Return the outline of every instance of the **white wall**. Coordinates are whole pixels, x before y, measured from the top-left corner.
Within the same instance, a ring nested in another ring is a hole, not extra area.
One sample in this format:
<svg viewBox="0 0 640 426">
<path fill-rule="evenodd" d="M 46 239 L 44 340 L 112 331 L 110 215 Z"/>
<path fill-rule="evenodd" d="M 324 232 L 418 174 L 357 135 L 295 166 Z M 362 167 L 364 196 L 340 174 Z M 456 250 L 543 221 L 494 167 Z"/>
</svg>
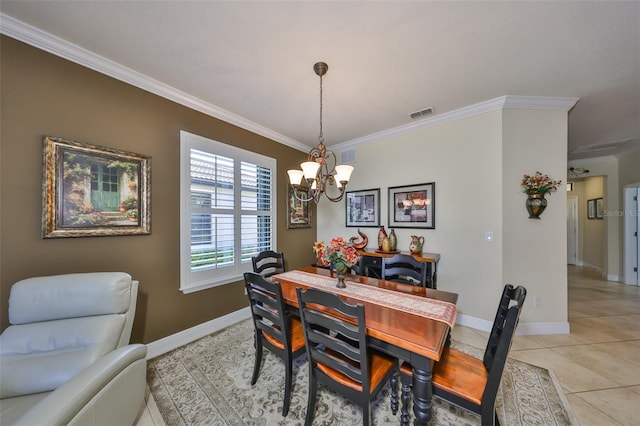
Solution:
<svg viewBox="0 0 640 426">
<path fill-rule="evenodd" d="M 507 282 L 528 286 L 529 294 L 521 319 L 522 324 L 530 323 L 548 333 L 568 331 L 566 285 L 566 193 L 563 189 L 549 197 L 549 206 L 538 224 L 529 219 L 524 205 L 526 198 L 519 186 L 523 174 L 540 170 L 563 180 L 566 172 L 567 111 L 519 109 L 491 111 L 357 146 L 355 150 L 355 169 L 348 190 L 381 189 L 381 222 L 388 230 L 387 187 L 435 182 L 435 229 L 396 229 L 399 250 L 407 250 L 411 234 L 425 236 L 424 251 L 442 254 L 438 270 L 438 288 L 458 293 L 459 322 L 474 322 L 485 325 L 492 323 L 501 288 Z M 318 240 L 327 240 L 335 236 L 356 237 L 356 228 L 345 228 L 345 202 L 331 203 L 324 200 L 317 207 Z M 368 235 L 370 248 L 376 248 L 378 228 L 360 228 Z M 494 231 L 494 243 L 484 242 L 485 231 Z M 533 295 L 541 295 L 543 302 L 540 307 L 534 308 Z"/>
</svg>

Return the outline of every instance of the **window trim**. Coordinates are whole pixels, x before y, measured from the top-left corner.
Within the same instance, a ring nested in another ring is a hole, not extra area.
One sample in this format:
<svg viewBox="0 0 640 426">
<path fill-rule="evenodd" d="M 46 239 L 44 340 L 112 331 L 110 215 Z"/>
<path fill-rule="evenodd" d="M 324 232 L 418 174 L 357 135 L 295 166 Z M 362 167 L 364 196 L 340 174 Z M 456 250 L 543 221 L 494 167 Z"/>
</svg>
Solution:
<svg viewBox="0 0 640 426">
<path fill-rule="evenodd" d="M 277 160 L 273 158 L 181 130 L 180 135 L 180 282 L 179 291 L 186 294 L 238 281 L 243 279 L 243 273 L 252 270 L 251 261 L 242 263 L 238 266 L 234 261 L 234 266 L 226 270 L 220 270 L 216 273 L 191 272 L 191 176 L 190 153 L 191 149 L 195 149 L 216 155 L 232 158 L 238 164 L 234 169 L 234 182 L 239 181 L 240 162 L 245 162 L 272 169 L 271 184 L 271 221 L 270 226 L 272 248 L 277 247 Z M 239 200 L 234 205 L 233 213 L 236 225 L 241 223 L 242 213 L 242 207 Z M 234 230 L 234 241 L 240 241 L 240 229 L 236 226 Z"/>
</svg>

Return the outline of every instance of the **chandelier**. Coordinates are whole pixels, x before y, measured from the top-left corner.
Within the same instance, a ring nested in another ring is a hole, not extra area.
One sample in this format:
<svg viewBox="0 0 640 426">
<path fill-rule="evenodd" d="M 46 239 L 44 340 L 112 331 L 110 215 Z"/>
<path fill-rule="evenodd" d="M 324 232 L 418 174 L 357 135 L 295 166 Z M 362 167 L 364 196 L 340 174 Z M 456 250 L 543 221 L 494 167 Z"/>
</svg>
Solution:
<svg viewBox="0 0 640 426">
<path fill-rule="evenodd" d="M 300 164 L 300 169 L 287 170 L 290 183 L 294 189 L 293 193 L 298 200 L 319 202 L 322 193 L 332 202 L 338 202 L 343 198 L 346 186 L 354 168 L 349 165 L 337 165 L 336 155 L 331 150 L 327 150 L 324 144 L 322 115 L 323 109 L 322 97 L 323 91 L 322 78 L 328 70 L 328 65 L 323 62 L 318 62 L 313 66 L 314 71 L 320 78 L 320 121 L 319 144 L 309 152 L 307 161 Z M 302 185 L 303 179 L 306 184 Z"/>
</svg>

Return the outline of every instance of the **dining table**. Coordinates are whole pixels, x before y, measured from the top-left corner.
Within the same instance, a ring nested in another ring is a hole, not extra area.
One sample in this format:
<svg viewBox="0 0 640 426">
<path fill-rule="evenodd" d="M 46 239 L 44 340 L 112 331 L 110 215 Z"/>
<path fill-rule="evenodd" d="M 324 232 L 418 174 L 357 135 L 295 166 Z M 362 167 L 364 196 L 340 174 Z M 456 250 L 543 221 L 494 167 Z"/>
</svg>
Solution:
<svg viewBox="0 0 640 426">
<path fill-rule="evenodd" d="M 456 305 L 458 295 L 455 293 L 352 274 L 346 276 L 346 288 L 336 288 L 337 279 L 333 271 L 323 268 L 310 266 L 274 275 L 271 279 L 280 282 L 285 303 L 292 313 L 299 315 L 296 287 L 306 290 L 311 287 L 338 294 L 348 303 L 364 305 L 365 311 L 365 320 L 369 345 L 374 348 L 411 364 L 413 369 L 412 390 L 414 425 L 428 425 L 432 416 L 432 365 L 439 360 L 446 345 L 457 314 Z"/>
</svg>

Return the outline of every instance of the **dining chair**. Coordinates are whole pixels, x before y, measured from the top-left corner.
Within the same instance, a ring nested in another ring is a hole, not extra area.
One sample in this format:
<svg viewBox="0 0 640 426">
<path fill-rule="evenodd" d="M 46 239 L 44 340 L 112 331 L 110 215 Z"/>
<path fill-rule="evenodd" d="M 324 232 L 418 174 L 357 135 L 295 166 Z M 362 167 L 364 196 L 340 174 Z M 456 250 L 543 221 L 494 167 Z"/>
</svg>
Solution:
<svg viewBox="0 0 640 426">
<path fill-rule="evenodd" d="M 318 382 L 362 407 L 363 413 L 363 424 L 367 426 L 371 424 L 371 403 L 390 380 L 398 374 L 398 360 L 378 352 L 368 347 L 366 332 L 364 305 L 352 305 L 342 301 L 338 295 L 311 288 L 306 291 L 296 288 L 297 295 L 306 344 L 309 367 L 309 394 L 305 425 L 311 426 L 314 416 Z M 397 400 L 397 389 L 391 385 L 392 399 Z"/>
<path fill-rule="evenodd" d="M 252 257 L 253 271 L 267 278 L 279 273 L 285 272 L 285 261 L 283 252 L 277 252 L 270 250 L 260 252 L 257 256 Z"/>
<path fill-rule="evenodd" d="M 423 262 L 416 260 L 413 256 L 405 254 L 396 254 L 392 256 L 383 258 L 382 265 L 382 279 L 392 281 L 415 285 L 424 286 L 427 281 L 427 265 Z"/>
<path fill-rule="evenodd" d="M 432 380 L 434 396 L 438 397 L 475 414 L 480 415 L 482 425 L 500 425 L 495 410 L 495 400 L 520 314 L 526 297 L 526 288 L 521 286 L 515 287 L 508 283 L 504 288 L 482 360 L 448 346 L 444 350 L 439 361 L 434 364 Z M 401 396 L 402 405 L 401 412 L 401 425 L 409 425 L 408 405 L 412 376 L 412 366 L 405 362 L 400 369 L 402 387 Z"/>
<path fill-rule="evenodd" d="M 255 332 L 254 334 L 256 351 L 255 362 L 251 383 L 252 386 L 257 382 L 262 360 L 263 346 L 283 360 L 285 367 L 285 393 L 282 411 L 282 415 L 287 416 L 289 409 L 293 379 L 292 364 L 293 360 L 305 352 L 305 342 L 301 321 L 294 316 L 287 314 L 281 288 L 280 283 L 268 281 L 257 273 L 247 271 L 244 275 L 246 289 L 249 300 Z"/>
</svg>

